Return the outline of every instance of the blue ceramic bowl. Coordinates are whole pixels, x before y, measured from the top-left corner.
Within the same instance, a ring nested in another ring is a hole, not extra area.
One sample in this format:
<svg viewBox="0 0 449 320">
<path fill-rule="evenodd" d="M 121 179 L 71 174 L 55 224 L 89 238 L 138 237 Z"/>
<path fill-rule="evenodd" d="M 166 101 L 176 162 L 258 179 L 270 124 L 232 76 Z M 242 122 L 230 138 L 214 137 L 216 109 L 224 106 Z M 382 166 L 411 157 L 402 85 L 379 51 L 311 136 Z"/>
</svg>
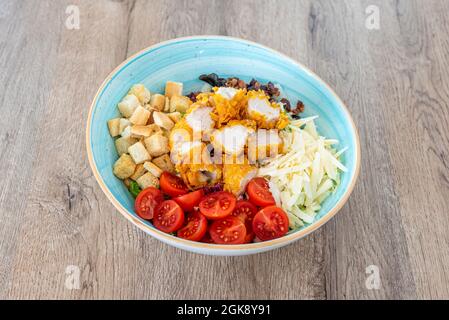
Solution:
<svg viewBox="0 0 449 320">
<path fill-rule="evenodd" d="M 217 255 L 243 255 L 266 251 L 286 245 L 314 231 L 334 216 L 347 200 L 354 187 L 360 167 L 360 148 L 358 135 L 352 119 L 345 105 L 328 85 L 312 72 L 297 62 L 278 52 L 259 44 L 235 38 L 216 36 L 199 36 L 171 40 L 147 48 L 126 60 L 109 75 L 101 86 L 93 101 L 87 122 L 87 148 L 89 161 L 95 176 L 101 188 L 120 213 L 137 226 L 154 237 L 173 246 L 198 253 Z M 340 186 L 324 203 L 314 222 L 281 238 L 266 242 L 230 246 L 209 244 L 187 241 L 161 232 L 153 227 L 151 223 L 141 219 L 134 213 L 133 206 L 134 201 L 122 182 L 113 175 L 112 166 L 118 157 L 115 148 L 113 139 L 108 135 L 107 120 L 119 116 L 117 105 L 133 84 L 142 83 L 153 92 L 163 92 L 166 80 L 184 82 L 184 93 L 198 90 L 205 84 L 198 80 L 198 75 L 213 72 L 225 77 L 235 76 L 248 81 L 254 77 L 262 82 L 270 81 L 280 84 L 285 94 L 293 101 L 300 99 L 306 104 L 305 116 L 318 115 L 317 126 L 321 135 L 340 140 L 339 148 L 348 147 L 347 151 L 342 158 L 342 162 L 348 168 L 348 172 L 342 173 Z"/>
</svg>

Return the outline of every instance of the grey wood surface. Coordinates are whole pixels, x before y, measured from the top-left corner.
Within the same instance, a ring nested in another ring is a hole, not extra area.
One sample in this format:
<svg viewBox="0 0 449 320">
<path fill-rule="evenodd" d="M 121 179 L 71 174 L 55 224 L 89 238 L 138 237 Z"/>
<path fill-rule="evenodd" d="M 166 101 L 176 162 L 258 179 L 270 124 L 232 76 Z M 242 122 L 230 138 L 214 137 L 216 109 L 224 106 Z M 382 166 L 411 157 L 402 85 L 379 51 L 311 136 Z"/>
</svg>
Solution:
<svg viewBox="0 0 449 320">
<path fill-rule="evenodd" d="M 0 298 L 96 299 L 100 298 L 261 299 L 365 299 L 449 298 L 449 17 L 449 1 L 441 0 L 348 0 L 344 1 L 194 0 L 178 1 L 0 0 L 0 183 Z M 347 104 L 359 129 L 362 147 L 362 170 L 353 195 L 340 213 L 323 228 L 290 246 L 272 252 L 246 257 L 212 257 L 193 254 L 170 247 L 151 238 L 122 218 L 99 188 L 89 167 L 85 150 L 85 125 L 91 100 L 102 81 L 112 69 L 134 52 L 165 39 L 198 34 L 222 34 L 253 40 L 274 48 L 306 64 L 331 85 Z M 73 4 L 80 9 L 80 30 L 66 29 L 66 7 Z M 371 5 L 379 7 L 380 29 L 366 29 L 366 8 Z M 379 289 L 368 289 L 366 268 L 371 265 L 379 267 Z M 72 265 L 80 270 L 80 289 L 66 284 Z"/>
</svg>

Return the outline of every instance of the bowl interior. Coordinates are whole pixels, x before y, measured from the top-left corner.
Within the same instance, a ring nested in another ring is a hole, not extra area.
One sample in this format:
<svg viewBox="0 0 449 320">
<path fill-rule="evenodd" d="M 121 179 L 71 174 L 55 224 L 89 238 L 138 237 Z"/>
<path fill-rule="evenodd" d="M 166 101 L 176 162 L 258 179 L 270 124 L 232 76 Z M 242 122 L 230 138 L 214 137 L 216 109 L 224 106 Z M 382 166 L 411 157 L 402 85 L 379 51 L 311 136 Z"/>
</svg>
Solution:
<svg viewBox="0 0 449 320">
<path fill-rule="evenodd" d="M 322 81 L 313 74 L 290 59 L 268 48 L 237 39 L 221 37 L 195 37 L 166 42 L 143 51 L 128 60 L 113 73 L 101 89 L 95 100 L 90 121 L 89 145 L 92 152 L 92 159 L 105 185 L 116 200 L 132 215 L 139 219 L 133 212 L 133 199 L 122 182 L 113 175 L 112 166 L 118 157 L 113 140 L 109 135 L 106 121 L 119 116 L 117 105 L 133 84 L 142 83 L 153 93 L 163 93 L 165 82 L 169 80 L 184 82 L 184 94 L 201 89 L 204 83 L 196 79 L 201 74 L 213 72 L 225 77 L 235 76 L 248 81 L 254 78 L 262 82 L 270 81 L 281 86 L 283 92 L 292 102 L 301 99 L 306 106 L 305 116 L 318 115 L 316 122 L 320 134 L 330 138 L 338 139 L 340 143 L 337 148 L 348 148 L 342 159 L 343 164 L 348 168 L 348 172 L 342 173 L 340 186 L 323 204 L 321 210 L 317 215 L 314 223 L 323 218 L 337 203 L 348 189 L 357 171 L 357 139 L 351 119 L 341 102 Z M 145 224 L 152 228 L 151 223 L 141 220 Z"/>
</svg>

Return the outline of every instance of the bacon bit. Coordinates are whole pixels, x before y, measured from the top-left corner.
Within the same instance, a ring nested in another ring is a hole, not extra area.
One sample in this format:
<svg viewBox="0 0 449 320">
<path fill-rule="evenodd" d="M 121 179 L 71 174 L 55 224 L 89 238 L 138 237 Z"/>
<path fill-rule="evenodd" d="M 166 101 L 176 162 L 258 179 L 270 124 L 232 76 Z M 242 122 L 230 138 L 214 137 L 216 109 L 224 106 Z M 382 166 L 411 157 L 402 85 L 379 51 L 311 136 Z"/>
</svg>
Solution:
<svg viewBox="0 0 449 320">
<path fill-rule="evenodd" d="M 260 90 L 261 86 L 261 85 L 257 80 L 253 79 L 252 79 L 247 87 L 248 90 L 256 90 L 256 91 Z"/>
<path fill-rule="evenodd" d="M 229 87 L 236 88 L 237 84 L 238 86 L 239 79 L 237 78 L 228 78 L 226 82 L 226 87 Z"/>
<path fill-rule="evenodd" d="M 269 83 L 266 85 L 262 85 L 261 88 L 270 98 L 275 98 L 279 97 L 280 93 L 280 90 L 271 82 L 267 82 Z"/>
<path fill-rule="evenodd" d="M 238 83 L 238 88 L 241 89 L 246 89 L 247 85 L 246 84 L 243 80 L 239 80 Z"/>
<path fill-rule="evenodd" d="M 289 100 L 285 98 L 283 98 L 279 101 L 284 105 L 284 107 L 287 112 L 291 112 L 291 104 Z"/>
<path fill-rule="evenodd" d="M 201 92 L 192 92 L 186 96 L 193 102 L 196 102 L 197 101 L 197 97 L 200 93 L 201 95 Z"/>
<path fill-rule="evenodd" d="M 298 100 L 296 107 L 293 111 L 292 109 L 292 114 L 295 114 L 296 115 L 300 113 L 304 112 L 305 108 L 305 107 L 302 101 Z"/>
<path fill-rule="evenodd" d="M 237 89 L 246 89 L 247 87 L 246 82 L 236 77 L 232 77 L 234 78 L 228 78 L 225 85 L 227 86 L 225 87 L 231 87 Z"/>
<path fill-rule="evenodd" d="M 292 115 L 292 118 L 297 119 L 301 118 L 300 117 L 299 114 L 303 112 L 304 112 L 305 107 L 302 101 L 298 100 L 295 109 L 292 109 L 291 104 L 289 100 L 285 98 L 283 98 L 279 101 L 284 104 L 284 107 L 286 111 Z"/>
</svg>

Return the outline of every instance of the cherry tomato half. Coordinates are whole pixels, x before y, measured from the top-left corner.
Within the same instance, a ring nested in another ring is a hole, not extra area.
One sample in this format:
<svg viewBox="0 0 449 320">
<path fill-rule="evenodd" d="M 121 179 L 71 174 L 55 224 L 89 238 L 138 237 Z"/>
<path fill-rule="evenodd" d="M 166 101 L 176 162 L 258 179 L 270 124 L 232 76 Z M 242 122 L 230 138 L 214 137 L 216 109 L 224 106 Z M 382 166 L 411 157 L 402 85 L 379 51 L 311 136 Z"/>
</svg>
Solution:
<svg viewBox="0 0 449 320">
<path fill-rule="evenodd" d="M 184 213 L 182 209 L 175 201 L 171 200 L 167 200 L 160 203 L 156 208 L 153 220 L 153 225 L 158 229 L 164 232 L 169 233 L 174 232 L 181 228 L 184 222 Z"/>
<path fill-rule="evenodd" d="M 199 206 L 201 213 L 209 219 L 215 220 L 220 219 L 226 217 L 231 214 L 235 207 L 236 203 L 236 197 L 232 194 L 226 191 L 222 191 L 207 195 L 200 201 Z"/>
<path fill-rule="evenodd" d="M 257 206 L 264 207 L 268 206 L 275 205 L 275 200 L 271 193 L 269 189 L 268 183 L 266 179 L 258 177 L 251 180 L 248 184 L 247 189 L 247 193 L 249 197 L 250 202 Z"/>
<path fill-rule="evenodd" d="M 257 213 L 253 220 L 253 230 L 256 235 L 260 240 L 265 241 L 275 239 L 284 236 L 288 231 L 289 222 L 286 213 L 280 208 L 276 206 L 270 206 L 264 208 Z"/>
<path fill-rule="evenodd" d="M 252 229 L 252 225 L 253 219 L 257 212 L 257 208 L 251 202 L 243 200 L 238 200 L 236 206 L 232 214 L 234 216 L 240 219 L 245 225 L 247 234 L 246 235 L 245 243 L 249 243 L 253 241 L 255 235 Z"/>
<path fill-rule="evenodd" d="M 212 239 L 215 243 L 220 244 L 241 244 L 245 243 L 246 231 L 245 225 L 240 219 L 233 216 L 229 216 L 222 219 L 213 222 L 210 228 L 209 232 Z"/>
<path fill-rule="evenodd" d="M 176 197 L 188 193 L 188 189 L 182 179 L 168 172 L 163 172 L 160 178 L 160 186 L 163 192 L 167 194 L 172 197 Z"/>
<path fill-rule="evenodd" d="M 202 214 L 197 211 L 187 214 L 186 220 L 187 222 L 185 226 L 178 230 L 177 236 L 181 238 L 193 241 L 199 241 L 206 235 L 208 223 L 206 218 Z"/>
<path fill-rule="evenodd" d="M 138 216 L 145 220 L 149 220 L 153 219 L 155 209 L 159 203 L 161 203 L 164 199 L 162 192 L 160 190 L 153 187 L 149 187 L 141 191 L 138 195 L 135 201 L 135 210 Z"/>
<path fill-rule="evenodd" d="M 199 203 L 201 199 L 204 195 L 204 193 L 202 189 L 195 191 L 184 195 L 173 198 L 174 201 L 178 203 L 185 212 L 189 212 L 193 210 Z"/>
</svg>

